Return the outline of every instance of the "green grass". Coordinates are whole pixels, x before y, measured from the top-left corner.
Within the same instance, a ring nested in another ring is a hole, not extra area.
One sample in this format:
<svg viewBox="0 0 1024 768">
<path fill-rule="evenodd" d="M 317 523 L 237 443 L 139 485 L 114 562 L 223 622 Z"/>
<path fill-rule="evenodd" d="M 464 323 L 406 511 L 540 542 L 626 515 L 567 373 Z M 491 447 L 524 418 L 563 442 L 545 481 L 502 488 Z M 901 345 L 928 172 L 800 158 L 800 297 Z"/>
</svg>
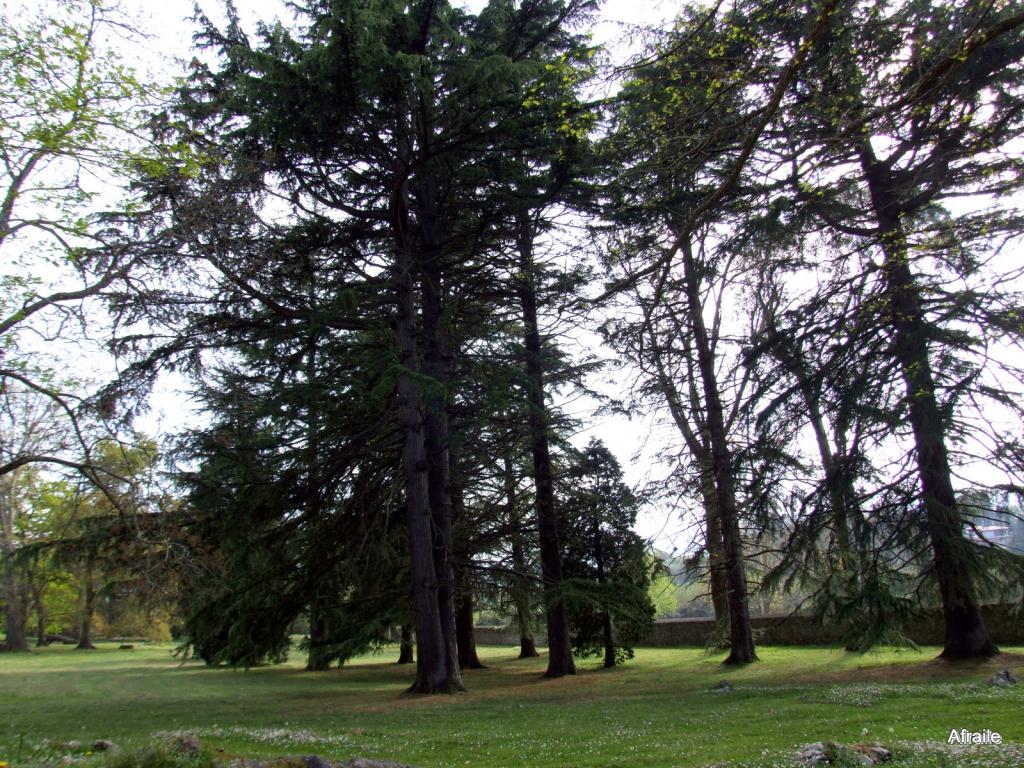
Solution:
<svg viewBox="0 0 1024 768">
<path fill-rule="evenodd" d="M 210 668 L 171 657 L 170 646 L 139 646 L 128 652 L 109 645 L 91 653 L 56 647 L 21 655 L 0 654 L 0 760 L 15 766 L 52 761 L 68 750 L 54 745 L 76 739 L 84 745 L 74 758 L 93 763 L 84 753 L 93 739 L 106 738 L 124 746 L 141 745 L 161 732 L 192 731 L 219 754 L 242 757 L 314 754 L 339 759 L 363 755 L 397 760 L 425 768 L 466 765 L 518 768 L 550 766 L 622 766 L 791 765 L 795 746 L 816 740 L 877 741 L 897 747 L 897 766 L 1021 766 L 1024 758 L 1024 685 L 999 689 L 986 683 L 995 670 L 1007 666 L 1023 677 L 1024 656 L 1007 654 L 989 663 L 952 665 L 933 660 L 938 649 L 888 651 L 860 656 L 826 648 L 759 648 L 762 661 L 743 669 L 728 669 L 698 649 L 642 649 L 626 667 L 607 671 L 584 659 L 577 677 L 543 680 L 544 659 L 516 661 L 511 648 L 483 648 L 481 656 L 490 669 L 465 673 L 466 694 L 432 697 L 404 696 L 412 670 L 391 663 L 397 653 L 363 657 L 343 669 L 322 673 L 305 673 L 297 656 L 295 663 L 246 671 Z M 997 730 L 1010 746 L 949 753 L 943 746 L 951 729 Z M 709 690 L 723 678 L 733 683 L 730 693 Z"/>
</svg>

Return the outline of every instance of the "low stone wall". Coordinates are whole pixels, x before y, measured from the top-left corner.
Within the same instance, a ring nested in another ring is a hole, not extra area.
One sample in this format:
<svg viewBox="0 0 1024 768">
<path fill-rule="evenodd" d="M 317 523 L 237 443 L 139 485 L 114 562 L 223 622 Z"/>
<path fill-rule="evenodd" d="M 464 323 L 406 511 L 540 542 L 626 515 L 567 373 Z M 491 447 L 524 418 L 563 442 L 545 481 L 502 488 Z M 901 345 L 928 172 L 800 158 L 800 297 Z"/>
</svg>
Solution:
<svg viewBox="0 0 1024 768">
<path fill-rule="evenodd" d="M 779 615 L 752 617 L 751 622 L 758 642 L 767 645 L 834 645 L 840 642 L 842 632 L 839 626 L 821 626 L 805 616 Z M 714 626 L 711 619 L 663 619 L 655 622 L 652 633 L 643 645 L 658 647 L 687 646 L 704 646 Z M 1011 613 L 1013 606 L 1003 605 L 982 606 L 982 614 L 991 635 L 997 644 L 1012 645 L 1024 645 L 1024 615 Z M 944 631 L 941 613 L 935 612 L 918 618 L 908 627 L 907 636 L 919 645 L 942 645 L 944 636 Z"/>
<path fill-rule="evenodd" d="M 768 645 L 834 645 L 839 644 L 842 632 L 838 626 L 820 626 L 806 616 L 776 615 L 752 617 L 751 621 L 757 643 Z M 704 646 L 714 627 L 714 621 L 705 617 L 655 620 L 651 635 L 639 645 L 652 647 Z M 997 645 L 1024 645 L 1024 615 L 1012 613 L 1012 605 L 990 605 L 982 607 L 982 614 L 991 635 Z M 919 645 L 943 645 L 943 625 L 941 613 L 936 612 L 917 619 L 908 629 L 908 637 Z M 476 642 L 482 645 L 519 645 L 518 631 L 510 628 L 475 627 Z M 540 631 L 535 637 L 536 645 L 546 645 L 546 637 Z"/>
<path fill-rule="evenodd" d="M 519 645 L 520 639 L 518 630 L 505 627 L 489 627 L 475 626 L 474 630 L 475 642 L 480 645 Z M 535 635 L 535 643 L 539 646 L 546 646 L 546 634 L 538 631 Z"/>
</svg>

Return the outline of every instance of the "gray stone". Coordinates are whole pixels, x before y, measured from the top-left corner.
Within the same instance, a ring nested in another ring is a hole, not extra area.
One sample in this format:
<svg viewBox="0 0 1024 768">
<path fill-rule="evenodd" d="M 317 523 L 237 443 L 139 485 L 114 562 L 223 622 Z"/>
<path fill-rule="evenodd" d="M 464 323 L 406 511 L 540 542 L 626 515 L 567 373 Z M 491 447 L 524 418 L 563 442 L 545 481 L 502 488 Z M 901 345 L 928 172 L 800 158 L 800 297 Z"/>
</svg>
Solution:
<svg viewBox="0 0 1024 768">
<path fill-rule="evenodd" d="M 182 734 L 177 734 L 172 741 L 172 747 L 178 752 L 190 755 L 198 755 L 202 750 L 201 742 L 196 734 L 187 733 Z"/>
<path fill-rule="evenodd" d="M 832 764 L 839 755 L 845 755 L 866 766 L 873 765 L 878 765 L 889 761 L 892 757 L 891 752 L 880 744 L 854 744 L 848 746 L 840 743 L 830 742 L 817 742 L 804 745 L 798 752 L 796 756 L 797 763 L 803 766 L 823 766 Z"/>
<path fill-rule="evenodd" d="M 797 754 L 797 759 L 799 763 L 809 766 L 814 766 L 829 763 L 828 748 L 824 742 L 816 742 L 810 744 L 804 745 Z"/>
<path fill-rule="evenodd" d="M 95 752 L 101 752 L 110 751 L 116 749 L 116 744 L 111 741 L 103 739 L 97 739 L 92 744 L 92 750 Z"/>
<path fill-rule="evenodd" d="M 866 751 L 866 754 L 871 756 L 875 764 L 879 764 L 887 762 L 892 759 L 892 755 L 891 751 L 880 745 L 871 745 Z"/>
<path fill-rule="evenodd" d="M 723 679 L 716 684 L 712 687 L 712 691 L 719 692 L 728 692 L 732 690 L 732 684 L 728 681 Z"/>
<path fill-rule="evenodd" d="M 993 676 L 990 680 L 990 684 L 998 686 L 1007 686 L 1016 684 L 1018 681 L 1010 671 L 1009 669 L 1004 669 Z"/>
</svg>

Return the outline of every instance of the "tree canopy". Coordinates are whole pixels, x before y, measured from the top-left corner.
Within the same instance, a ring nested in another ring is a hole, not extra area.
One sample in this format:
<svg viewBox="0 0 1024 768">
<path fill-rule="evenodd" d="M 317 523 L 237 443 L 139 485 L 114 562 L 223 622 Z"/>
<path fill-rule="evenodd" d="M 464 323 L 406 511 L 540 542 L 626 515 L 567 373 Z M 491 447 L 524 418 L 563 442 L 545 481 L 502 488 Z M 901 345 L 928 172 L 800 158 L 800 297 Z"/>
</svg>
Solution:
<svg viewBox="0 0 1024 768">
<path fill-rule="evenodd" d="M 194 57 L 176 87 L 158 99 L 107 49 L 102 32 L 121 22 L 100 2 L 68 0 L 66 24 L 44 13 L 0 24 L 0 159 L 4 164 L 0 251 L 10 256 L 0 293 L 0 482 L 8 646 L 24 645 L 30 539 L 16 531 L 16 513 L 35 520 L 19 484 L 65 468 L 82 476 L 77 517 L 59 544 L 83 588 L 79 641 L 89 645 L 97 594 L 135 573 L 113 554 L 166 555 L 162 601 L 180 617 L 183 649 L 213 664 L 252 665 L 286 658 L 297 633 L 314 672 L 400 637 L 406 663 L 415 644 L 414 693 L 461 691 L 479 666 L 472 625 L 480 608 L 516 623 L 524 657 L 536 654 L 534 629 L 546 627 L 549 678 L 574 673 L 574 656 L 602 655 L 606 667 L 627 660 L 653 620 L 652 583 L 694 578 L 705 586 L 731 664 L 756 662 L 752 608 L 780 595 L 846 630 L 851 649 L 898 638 L 914 612 L 942 611 L 948 659 L 997 654 L 980 606 L 1020 584 L 1021 556 L 1000 543 L 1012 513 L 992 500 L 1024 489 L 1019 248 L 1024 10 L 1015 2 L 825 0 L 801 4 L 754 0 L 684 9 L 668 28 L 643 30 L 636 56 L 614 69 L 590 34 L 598 9 L 592 0 L 492 0 L 476 10 L 442 0 L 317 0 L 292 6 L 293 18 L 246 26 L 232 2 L 221 25 L 197 9 Z M 646 415 L 656 422 L 665 483 L 630 488 L 613 441 L 581 443 L 598 414 Z M 160 447 L 166 477 L 153 473 L 158 450 L 125 428 L 156 381 L 171 370 L 185 376 L 199 418 Z M 644 505 L 677 508 L 691 524 L 681 574 L 669 574 L 635 527 Z M 34 342 L 83 343 L 95 327 L 116 361 L 116 381 L 86 387 Z M 598 376 L 618 378 L 619 393 L 601 395 Z M 581 418 L 572 398 L 597 403 Z M 990 507 L 996 538 L 978 512 Z"/>
</svg>

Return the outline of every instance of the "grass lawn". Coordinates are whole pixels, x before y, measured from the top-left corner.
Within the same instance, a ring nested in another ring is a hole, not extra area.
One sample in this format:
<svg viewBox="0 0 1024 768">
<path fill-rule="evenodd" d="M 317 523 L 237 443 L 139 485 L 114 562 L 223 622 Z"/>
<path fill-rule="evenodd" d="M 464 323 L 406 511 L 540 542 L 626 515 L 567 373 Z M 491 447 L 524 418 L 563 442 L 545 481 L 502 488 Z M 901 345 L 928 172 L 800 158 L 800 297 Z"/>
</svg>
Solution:
<svg viewBox="0 0 1024 768">
<path fill-rule="evenodd" d="M 0 654 L 0 761 L 14 766 L 61 762 L 56 743 L 77 740 L 84 746 L 74 758 L 87 765 L 97 761 L 83 754 L 93 740 L 104 737 L 124 746 L 143 743 L 161 732 L 189 731 L 223 754 L 254 757 L 312 754 L 338 759 L 361 756 L 398 760 L 422 768 L 463 765 L 520 768 L 551 766 L 791 766 L 796 745 L 821 740 L 880 742 L 895 749 L 894 766 L 1024 766 L 1024 685 L 1001 688 L 986 683 L 994 672 L 1005 667 L 1024 678 L 1024 648 L 1008 649 L 994 661 L 953 665 L 933 660 L 939 649 L 892 650 L 860 656 L 829 648 L 759 647 L 760 662 L 743 669 L 723 669 L 720 658 L 695 649 L 643 649 L 623 668 L 602 671 L 593 660 L 583 660 L 577 677 L 543 680 L 544 659 L 517 661 L 510 647 L 482 647 L 481 656 L 490 669 L 466 672 L 467 694 L 431 697 L 402 695 L 412 670 L 392 664 L 397 650 L 362 658 L 338 671 L 305 673 L 299 654 L 293 664 L 247 670 L 212 669 L 173 658 L 170 646 L 137 646 L 133 651 L 104 646 L 91 653 L 58 646 L 22 655 Z M 1005 746 L 950 748 L 944 745 L 951 729 L 999 731 Z M 711 690 L 723 678 L 732 683 L 731 692 Z"/>
</svg>

